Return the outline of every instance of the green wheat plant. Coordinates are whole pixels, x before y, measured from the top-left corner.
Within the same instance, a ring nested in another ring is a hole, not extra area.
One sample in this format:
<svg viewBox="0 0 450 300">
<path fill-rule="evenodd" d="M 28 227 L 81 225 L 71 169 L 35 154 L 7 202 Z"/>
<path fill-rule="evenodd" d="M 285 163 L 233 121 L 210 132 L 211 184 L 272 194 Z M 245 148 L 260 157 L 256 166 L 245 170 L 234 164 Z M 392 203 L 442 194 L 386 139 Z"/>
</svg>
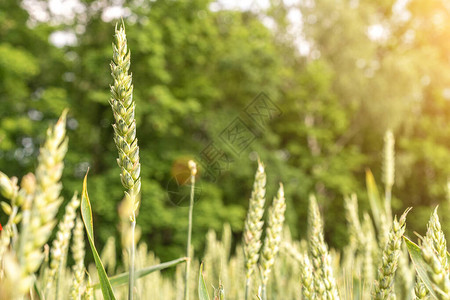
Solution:
<svg viewBox="0 0 450 300">
<path fill-rule="evenodd" d="M 115 121 L 114 127 L 114 139 L 119 155 L 117 162 L 122 171 L 120 175 L 122 184 L 126 190 L 125 195 L 126 200 L 133 204 L 130 212 L 131 230 L 130 260 L 129 267 L 130 276 L 129 283 L 129 300 L 133 299 L 134 281 L 135 237 L 136 217 L 140 203 L 139 195 L 141 186 L 139 154 L 138 140 L 136 136 L 135 103 L 133 96 L 132 76 L 128 73 L 130 66 L 130 52 L 128 48 L 124 25 L 115 28 L 115 43 L 113 43 L 113 60 L 111 63 L 111 73 L 114 83 L 111 87 L 111 96 L 110 103 L 112 108 Z"/>
<path fill-rule="evenodd" d="M 259 258 L 259 252 L 262 244 L 261 239 L 264 221 L 262 219 L 264 213 L 266 176 L 264 169 L 264 165 L 258 160 L 258 167 L 255 175 L 255 179 L 252 192 L 249 203 L 249 207 L 244 227 L 243 240 L 244 244 L 243 245 L 245 257 L 246 280 L 245 289 L 245 299 L 249 299 L 251 290 L 251 279 Z"/>
<path fill-rule="evenodd" d="M 158 299 L 167 300 L 212 299 L 216 300 L 235 299 L 287 300 L 310 299 L 349 299 L 354 300 L 377 299 L 450 299 L 450 266 L 446 240 L 436 207 L 431 214 L 425 235 L 415 243 L 408 237 L 406 218 L 410 207 L 397 219 L 391 206 L 395 184 L 395 140 L 392 132 L 386 132 L 384 140 L 381 186 L 379 187 L 371 170 L 366 170 L 367 195 L 347 194 L 334 201 L 343 201 L 349 243 L 341 250 L 334 249 L 327 244 L 327 210 L 321 211 L 327 195 L 311 195 L 303 213 L 308 216 L 306 231 L 299 234 L 305 238 L 296 240 L 285 221 L 287 205 L 291 199 L 288 184 L 281 184 L 270 206 L 266 210 L 266 185 L 271 188 L 270 170 L 258 159 L 252 190 L 242 201 L 249 201 L 247 214 L 242 220 L 242 239 L 238 228 L 224 223 L 220 234 L 211 228 L 205 236 L 205 250 L 193 248 L 193 225 L 196 181 L 202 179 L 196 163 L 191 160 L 187 163 L 191 191 L 189 207 L 186 249 L 185 255 L 162 263 L 152 250 L 151 246 L 140 240 L 141 230 L 147 224 L 135 225 L 140 205 L 141 182 L 139 149 L 136 133 L 135 104 L 130 66 L 131 56 L 123 23 L 114 29 L 113 56 L 110 66 L 112 78 L 110 103 L 114 118 L 113 131 L 123 193 L 118 210 L 118 230 L 121 238 L 110 237 L 105 245 L 100 245 L 94 229 L 98 221 L 92 210 L 98 203 L 89 197 L 87 173 L 80 185 L 81 193 L 75 193 L 71 199 L 62 199 L 64 158 L 69 149 L 65 126 L 69 111 L 64 109 L 56 123 L 49 126 L 39 152 L 36 169 L 21 178 L 0 172 L 0 205 L 7 218 L 0 235 L 0 299 L 24 300 L 95 299 Z M 174 272 L 164 272 L 172 267 Z"/>
<path fill-rule="evenodd" d="M 278 253 L 281 241 L 284 221 L 284 215 L 286 208 L 283 185 L 281 183 L 276 197 L 274 198 L 273 203 L 269 210 L 268 225 L 266 231 L 263 248 L 261 254 L 260 265 L 262 280 L 262 285 L 261 294 L 263 300 L 267 300 L 267 284 L 269 279 L 269 275 L 275 262 L 275 258 Z"/>
</svg>

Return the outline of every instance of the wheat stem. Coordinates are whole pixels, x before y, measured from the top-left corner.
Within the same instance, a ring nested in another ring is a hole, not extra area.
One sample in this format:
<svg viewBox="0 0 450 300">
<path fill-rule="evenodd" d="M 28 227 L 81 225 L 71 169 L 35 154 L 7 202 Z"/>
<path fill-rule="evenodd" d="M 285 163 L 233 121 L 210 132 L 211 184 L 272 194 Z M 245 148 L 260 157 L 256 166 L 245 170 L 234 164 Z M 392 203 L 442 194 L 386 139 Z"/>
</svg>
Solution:
<svg viewBox="0 0 450 300">
<path fill-rule="evenodd" d="M 19 246 L 19 261 L 23 271 L 23 277 L 29 284 L 28 289 L 22 292 L 27 293 L 35 280 L 34 274 L 42 263 L 43 256 L 42 247 L 47 241 L 56 223 L 55 217 L 60 206 L 63 200 L 59 195 L 63 185 L 59 182 L 63 171 L 63 159 L 67 150 L 68 140 L 65 135 L 66 131 L 65 125 L 66 121 L 67 110 L 65 110 L 56 124 L 47 130 L 47 137 L 44 144 L 40 149 L 39 162 L 36 172 L 36 189 L 34 197 L 26 200 L 23 205 L 24 217 Z"/>
<path fill-rule="evenodd" d="M 387 130 L 385 134 L 384 140 L 383 159 L 383 163 L 382 168 L 383 172 L 383 176 L 382 178 L 385 185 L 385 212 L 390 223 L 392 220 L 391 204 L 391 200 L 392 188 L 394 183 L 395 177 L 395 141 L 394 136 L 391 130 Z"/>
<path fill-rule="evenodd" d="M 113 43 L 113 60 L 111 63 L 111 74 L 115 82 L 111 87 L 111 95 L 110 104 L 112 108 L 115 120 L 114 129 L 114 139 L 119 155 L 117 162 L 121 169 L 121 177 L 122 185 L 126 188 L 125 195 L 126 199 L 132 203 L 132 211 L 130 215 L 132 242 L 130 246 L 129 283 L 129 300 L 133 300 L 134 280 L 135 237 L 136 217 L 140 203 L 139 195 L 141 186 L 139 152 L 138 141 L 136 137 L 135 104 L 133 97 L 132 75 L 128 73 L 130 66 L 130 52 L 127 46 L 127 39 L 123 23 L 119 28 L 115 27 L 115 43 Z"/>
<path fill-rule="evenodd" d="M 135 217 L 133 214 L 133 221 L 131 221 L 131 243 L 130 248 L 129 269 L 129 282 L 128 299 L 132 300 L 134 295 L 134 290 L 135 274 L 135 232 L 136 224 Z"/>
<path fill-rule="evenodd" d="M 190 171 L 190 179 L 191 183 L 190 198 L 189 210 L 188 223 L 188 236 L 187 241 L 186 256 L 189 259 L 186 261 L 185 280 L 185 300 L 189 300 L 189 277 L 190 271 L 191 253 L 190 248 L 191 250 L 191 244 L 193 216 L 194 197 L 195 187 L 195 178 L 197 171 L 197 167 L 195 161 L 189 160 L 188 164 Z"/>
</svg>

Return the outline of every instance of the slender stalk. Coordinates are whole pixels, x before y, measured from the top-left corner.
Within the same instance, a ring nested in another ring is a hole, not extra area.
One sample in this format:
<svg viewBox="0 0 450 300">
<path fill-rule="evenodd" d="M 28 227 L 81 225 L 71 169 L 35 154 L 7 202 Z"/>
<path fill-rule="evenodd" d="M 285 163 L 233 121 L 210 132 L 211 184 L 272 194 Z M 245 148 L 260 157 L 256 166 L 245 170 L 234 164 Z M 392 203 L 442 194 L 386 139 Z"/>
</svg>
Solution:
<svg viewBox="0 0 450 300">
<path fill-rule="evenodd" d="M 385 209 L 388 219 L 389 222 L 393 221 L 392 220 L 391 200 L 392 198 L 392 186 L 386 186 L 385 189 Z"/>
<path fill-rule="evenodd" d="M 267 300 L 266 290 L 266 286 L 265 284 L 261 286 L 261 299 L 263 300 Z"/>
<path fill-rule="evenodd" d="M 192 220 L 194 200 L 195 184 L 195 176 L 197 171 L 195 162 L 191 160 L 188 163 L 191 172 L 190 181 L 191 181 L 190 200 L 188 222 L 188 235 L 186 252 L 186 256 L 189 259 L 186 261 L 185 282 L 185 300 L 189 300 L 189 283 L 190 263 L 191 259 L 190 252 L 191 245 L 192 229 Z"/>
<path fill-rule="evenodd" d="M 134 285 L 135 277 L 135 234 L 136 220 L 134 214 L 133 215 L 133 219 L 131 222 L 131 243 L 130 247 L 129 268 L 129 290 L 128 299 L 132 300 L 133 298 Z"/>
<path fill-rule="evenodd" d="M 251 284 L 251 277 L 247 277 L 246 281 L 245 290 L 245 300 L 250 299 L 250 288 L 249 288 Z"/>
<path fill-rule="evenodd" d="M 383 163 L 382 167 L 383 173 L 382 181 L 384 182 L 385 186 L 385 211 L 387 215 L 389 222 L 392 222 L 391 202 L 391 198 L 392 189 L 395 179 L 395 139 L 393 134 L 391 130 L 387 130 L 385 134 L 384 140 L 383 157 Z"/>
<path fill-rule="evenodd" d="M 113 43 L 113 60 L 111 63 L 111 74 L 115 83 L 110 87 L 111 91 L 111 96 L 110 103 L 112 108 L 115 121 L 113 125 L 114 131 L 114 139 L 119 155 L 117 161 L 121 171 L 120 177 L 125 190 L 125 200 L 130 201 L 132 210 L 130 214 L 132 241 L 130 247 L 129 268 L 130 272 L 129 281 L 129 300 L 133 300 L 134 280 L 135 234 L 136 218 L 140 204 L 140 198 L 139 196 L 141 184 L 140 171 L 140 162 L 138 142 L 136 137 L 135 102 L 132 95 L 133 93 L 132 76 L 129 72 L 130 64 L 130 52 L 127 45 L 127 40 L 123 21 L 121 26 L 115 28 L 115 43 Z"/>
</svg>

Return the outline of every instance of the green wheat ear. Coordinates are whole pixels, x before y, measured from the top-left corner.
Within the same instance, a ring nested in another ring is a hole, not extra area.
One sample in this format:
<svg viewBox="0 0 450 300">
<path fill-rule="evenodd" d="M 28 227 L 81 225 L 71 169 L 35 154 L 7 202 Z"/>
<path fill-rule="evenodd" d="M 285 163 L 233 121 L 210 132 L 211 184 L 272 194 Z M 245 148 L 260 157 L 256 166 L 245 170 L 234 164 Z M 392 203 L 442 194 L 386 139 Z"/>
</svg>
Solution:
<svg viewBox="0 0 450 300">
<path fill-rule="evenodd" d="M 388 241 L 382 253 L 381 265 L 378 271 L 378 276 L 373 288 L 373 298 L 377 300 L 386 300 L 391 298 L 394 294 L 393 288 L 396 269 L 397 271 L 399 257 L 401 253 L 402 237 L 405 231 L 406 221 L 406 216 L 412 208 L 407 208 L 398 221 L 396 217 L 395 217 L 390 231 Z"/>
<path fill-rule="evenodd" d="M 115 43 L 113 43 L 113 60 L 110 65 L 114 83 L 111 87 L 111 97 L 110 102 L 113 112 L 115 120 L 114 129 L 114 139 L 118 152 L 119 156 L 117 160 L 118 164 L 121 169 L 121 181 L 126 190 L 125 192 L 126 198 L 132 201 L 133 207 L 131 218 L 134 221 L 135 216 L 139 207 L 140 201 L 138 197 L 141 185 L 138 141 L 136 137 L 135 106 L 133 95 L 132 75 L 128 73 L 130 66 L 130 52 L 127 47 L 127 42 L 124 25 L 115 28 Z"/>
</svg>

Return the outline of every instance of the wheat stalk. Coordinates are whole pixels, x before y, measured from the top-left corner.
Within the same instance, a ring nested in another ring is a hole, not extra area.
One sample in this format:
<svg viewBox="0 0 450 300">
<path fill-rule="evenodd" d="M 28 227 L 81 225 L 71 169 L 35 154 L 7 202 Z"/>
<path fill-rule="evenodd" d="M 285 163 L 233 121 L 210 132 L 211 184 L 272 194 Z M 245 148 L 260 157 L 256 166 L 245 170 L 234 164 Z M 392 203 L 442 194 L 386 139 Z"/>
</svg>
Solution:
<svg viewBox="0 0 450 300">
<path fill-rule="evenodd" d="M 133 94 L 132 75 L 128 73 L 130 65 L 130 52 L 127 47 L 127 41 L 124 25 L 115 28 L 115 43 L 113 43 L 113 60 L 111 63 L 111 74 L 115 83 L 111 87 L 111 97 L 110 102 L 115 120 L 115 124 L 113 124 L 114 132 L 114 139 L 119 155 L 117 162 L 122 171 L 120 175 L 122 184 L 126 189 L 125 195 L 133 204 L 133 214 L 131 217 L 133 222 L 139 206 L 139 194 L 141 185 L 138 141 L 136 137 L 135 106 L 135 102 L 133 99 Z"/>
<path fill-rule="evenodd" d="M 136 137 L 135 104 L 133 97 L 132 75 L 128 73 L 130 66 L 130 51 L 128 50 L 125 29 L 123 23 L 119 28 L 115 27 L 115 43 L 113 43 L 113 60 L 110 65 L 114 84 L 110 87 L 111 93 L 111 97 L 110 102 L 115 120 L 114 129 L 114 139 L 119 155 L 117 162 L 122 171 L 120 175 L 122 184 L 126 190 L 125 197 L 133 206 L 132 212 L 130 216 L 131 224 L 131 236 L 129 272 L 129 299 L 133 300 L 134 282 L 135 235 L 136 217 L 140 203 L 139 195 L 141 186 L 139 152 L 138 141 Z"/>
<path fill-rule="evenodd" d="M 90 276 L 88 272 L 87 274 L 87 286 L 83 296 L 83 300 L 94 300 L 94 290 L 92 286 L 92 281 Z"/>
<path fill-rule="evenodd" d="M 72 251 L 73 259 L 76 262 L 72 268 L 73 274 L 73 281 L 71 290 L 71 294 L 72 300 L 80 300 L 82 295 L 81 288 L 83 285 L 85 268 L 84 263 L 85 251 L 84 230 L 84 226 L 81 218 L 77 216 L 76 220 L 76 224 L 73 233 Z"/>
<path fill-rule="evenodd" d="M 245 290 L 245 299 L 249 298 L 251 279 L 252 274 L 257 263 L 261 246 L 261 240 L 262 228 L 264 223 L 262 219 L 264 213 L 265 195 L 266 175 L 264 170 L 264 166 L 258 159 L 258 167 L 255 175 L 255 179 L 251 196 L 249 202 L 249 207 L 244 227 L 243 240 L 244 244 L 243 244 L 245 260 L 246 281 Z"/>
<path fill-rule="evenodd" d="M 374 270 L 374 259 L 373 259 L 376 254 L 377 243 L 376 241 L 375 234 L 372 221 L 368 213 L 365 213 L 363 218 L 362 231 L 365 235 L 364 234 L 363 249 L 363 273 L 364 283 L 371 288 L 374 278 L 375 271 Z"/>
<path fill-rule="evenodd" d="M 43 258 L 42 246 L 46 243 L 56 223 L 55 216 L 63 200 L 59 195 L 63 185 L 59 182 L 63 171 L 63 159 L 67 151 L 68 139 L 65 135 L 66 131 L 65 125 L 66 121 L 67 110 L 65 110 L 55 125 L 47 130 L 47 136 L 44 145 L 41 147 L 38 159 L 38 166 L 36 172 L 36 191 L 32 204 L 30 199 L 23 204 L 24 218 L 22 222 L 22 226 L 19 249 L 19 261 L 22 268 L 23 279 L 28 283 L 28 289 L 21 292 L 25 293 L 30 288 L 34 280 L 33 275 L 39 267 Z"/>
<path fill-rule="evenodd" d="M 428 274 L 433 284 L 433 287 L 440 299 L 450 299 L 450 282 L 448 270 L 444 268 L 438 254 L 434 248 L 432 239 L 424 238 L 421 249 L 422 251 L 422 256 L 424 260 L 430 267 L 428 270 Z"/>
<path fill-rule="evenodd" d="M 445 236 L 442 230 L 438 215 L 437 213 L 438 207 L 436 207 L 432 214 L 430 218 L 427 226 L 426 239 L 428 239 L 434 250 L 437 254 L 437 256 L 440 261 L 442 266 L 445 270 L 449 270 L 449 265 L 447 253 L 447 246 Z"/>
<path fill-rule="evenodd" d="M 60 279 L 62 271 L 65 267 L 70 238 L 72 229 L 75 225 L 74 221 L 76 217 L 76 211 L 80 204 L 80 201 L 75 193 L 71 200 L 65 209 L 65 214 L 61 222 L 59 223 L 56 237 L 52 244 L 51 253 L 51 260 L 46 289 L 47 295 L 55 287 L 55 299 L 59 299 L 60 284 Z"/>
<path fill-rule="evenodd" d="M 274 197 L 273 203 L 269 210 L 268 225 L 266 229 L 266 235 L 264 240 L 264 244 L 261 255 L 261 264 L 262 286 L 262 298 L 263 300 L 267 299 L 266 290 L 270 272 L 274 264 L 275 258 L 279 250 L 282 235 L 284 220 L 285 219 L 284 215 L 286 208 L 283 185 L 281 183 L 276 197 Z"/>
<path fill-rule="evenodd" d="M 373 293 L 374 299 L 389 299 L 392 295 L 392 289 L 394 281 L 394 276 L 398 266 L 398 261 L 401 251 L 402 239 L 405 229 L 406 217 L 411 208 L 408 208 L 402 215 L 398 221 L 394 218 L 392 227 L 389 233 L 388 243 L 386 245 L 383 252 L 382 257 L 381 267 L 379 268 L 377 280 L 374 286 Z"/>
<path fill-rule="evenodd" d="M 310 198 L 310 202 L 308 219 L 308 223 L 311 228 L 309 228 L 309 251 L 312 258 L 314 269 L 314 284 L 316 293 L 318 298 L 334 300 L 339 299 L 339 295 L 334 275 L 333 274 L 331 257 L 328 251 L 328 249 L 323 236 L 323 223 L 315 197 L 311 195 Z"/>
<path fill-rule="evenodd" d="M 303 254 L 302 256 L 301 254 L 301 274 L 300 279 L 301 277 L 302 291 L 302 295 L 305 300 L 309 300 L 316 299 L 315 291 L 314 286 L 314 275 L 313 277 L 314 270 L 310 260 L 307 254 Z"/>
<path fill-rule="evenodd" d="M 391 130 L 387 130 L 385 134 L 384 141 L 383 156 L 382 175 L 382 180 L 385 185 L 385 210 L 390 223 L 392 219 L 391 204 L 391 200 L 392 188 L 394 183 L 395 177 L 395 151 L 394 147 L 395 145 L 395 141 L 394 136 Z"/>
</svg>

